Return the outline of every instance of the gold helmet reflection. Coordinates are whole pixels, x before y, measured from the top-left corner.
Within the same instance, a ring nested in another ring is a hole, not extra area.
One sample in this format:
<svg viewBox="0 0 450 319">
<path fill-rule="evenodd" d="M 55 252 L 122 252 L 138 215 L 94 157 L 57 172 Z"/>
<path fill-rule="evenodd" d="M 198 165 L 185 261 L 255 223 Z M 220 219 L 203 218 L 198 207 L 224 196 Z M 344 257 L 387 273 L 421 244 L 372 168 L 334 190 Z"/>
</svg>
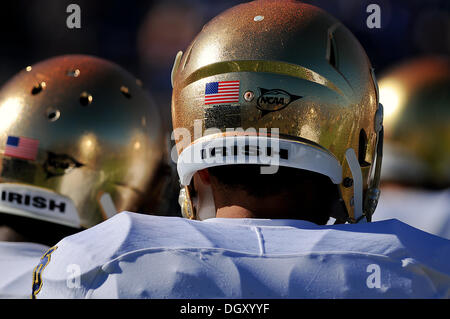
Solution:
<svg viewBox="0 0 450 319">
<path fill-rule="evenodd" d="M 165 150 L 158 112 L 150 97 L 135 78 L 116 64 L 99 58 L 81 55 L 67 55 L 49 59 L 26 68 L 6 83 L 0 91 L 0 212 L 33 218 L 77 228 L 90 227 L 123 210 L 149 212 L 159 201 L 161 186 L 160 172 Z"/>
<path fill-rule="evenodd" d="M 380 99 L 385 107 L 386 155 L 386 160 L 382 170 L 382 180 L 388 182 L 397 182 L 424 187 L 450 187 L 450 58 L 441 56 L 428 56 L 405 61 L 385 72 L 380 78 Z"/>
<path fill-rule="evenodd" d="M 349 30 L 337 20 L 319 8 L 302 3 L 283 1 L 276 2 L 257 1 L 233 7 L 210 21 L 184 52 L 177 55 L 172 74 L 173 89 L 172 104 L 172 118 L 178 154 L 178 171 L 182 185 L 187 186 L 181 191 L 180 202 L 184 216 L 198 219 L 193 196 L 192 180 L 197 170 L 216 165 L 225 165 L 217 158 L 232 155 L 234 143 L 253 143 L 264 138 L 266 143 L 279 145 L 278 159 L 279 165 L 314 171 L 329 176 L 332 182 L 338 186 L 345 213 L 341 221 L 356 222 L 363 219 L 369 221 L 377 202 L 382 143 L 382 108 L 378 101 L 377 85 L 371 65 L 362 46 Z M 260 163 L 258 155 L 252 156 L 244 146 L 243 159 L 233 163 Z M 227 146 L 218 152 L 219 148 L 209 148 L 214 143 Z M 228 129 L 242 128 L 239 132 Z"/>
</svg>

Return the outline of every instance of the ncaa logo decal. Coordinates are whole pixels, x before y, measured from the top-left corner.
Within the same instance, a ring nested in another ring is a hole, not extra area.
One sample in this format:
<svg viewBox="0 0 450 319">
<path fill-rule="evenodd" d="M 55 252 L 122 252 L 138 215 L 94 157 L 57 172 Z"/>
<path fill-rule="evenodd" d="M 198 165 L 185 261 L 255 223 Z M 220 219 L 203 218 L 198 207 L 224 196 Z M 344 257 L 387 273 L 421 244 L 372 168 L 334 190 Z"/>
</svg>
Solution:
<svg viewBox="0 0 450 319">
<path fill-rule="evenodd" d="M 270 112 L 278 111 L 285 108 L 292 102 L 303 97 L 301 96 L 293 95 L 284 90 L 280 89 L 271 89 L 259 88 L 260 92 L 260 95 L 257 100 L 257 108 L 262 111 L 262 117 Z"/>
<path fill-rule="evenodd" d="M 85 164 L 80 163 L 70 156 L 65 154 L 56 154 L 51 152 L 47 152 L 47 158 L 43 165 L 43 168 L 46 173 L 46 178 L 49 178 L 57 176 L 61 176 L 69 172 L 73 169 L 82 167 Z"/>
</svg>

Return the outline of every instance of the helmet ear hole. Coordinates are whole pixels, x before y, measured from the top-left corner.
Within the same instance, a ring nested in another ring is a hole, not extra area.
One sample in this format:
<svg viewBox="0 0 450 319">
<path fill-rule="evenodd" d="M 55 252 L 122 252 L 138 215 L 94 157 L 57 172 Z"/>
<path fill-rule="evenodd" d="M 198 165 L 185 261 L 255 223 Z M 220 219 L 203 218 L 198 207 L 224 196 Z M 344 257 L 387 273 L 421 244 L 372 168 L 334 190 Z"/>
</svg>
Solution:
<svg viewBox="0 0 450 319">
<path fill-rule="evenodd" d="M 359 138 L 358 157 L 358 161 L 361 167 L 368 166 L 371 164 L 365 161 L 367 149 L 367 135 L 364 129 L 361 129 L 360 131 Z"/>
</svg>

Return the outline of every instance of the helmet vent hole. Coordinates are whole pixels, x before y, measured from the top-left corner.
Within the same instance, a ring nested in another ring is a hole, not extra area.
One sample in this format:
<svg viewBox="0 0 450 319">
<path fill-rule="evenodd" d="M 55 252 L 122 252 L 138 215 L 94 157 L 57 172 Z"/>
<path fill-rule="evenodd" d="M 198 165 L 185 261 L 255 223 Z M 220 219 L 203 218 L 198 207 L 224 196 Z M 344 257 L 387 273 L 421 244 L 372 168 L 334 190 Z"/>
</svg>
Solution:
<svg viewBox="0 0 450 319">
<path fill-rule="evenodd" d="M 78 69 L 69 69 L 68 71 L 67 69 L 66 75 L 70 77 L 78 77 L 80 74 L 80 70 Z"/>
<path fill-rule="evenodd" d="M 53 122 L 59 119 L 60 117 L 60 111 L 56 109 L 52 108 L 51 108 L 47 110 L 47 119 L 52 122 Z"/>
<path fill-rule="evenodd" d="M 366 133 L 364 129 L 361 129 L 360 131 L 359 138 L 358 157 L 358 161 L 361 167 L 368 166 L 371 164 L 365 161 L 367 150 L 367 137 Z"/>
<path fill-rule="evenodd" d="M 80 103 L 82 106 L 86 106 L 91 104 L 93 100 L 93 99 L 92 95 L 86 92 L 82 92 L 80 96 Z"/>
<path fill-rule="evenodd" d="M 256 22 L 258 22 L 264 20 L 264 16 L 260 15 L 256 15 L 258 16 L 255 16 L 253 20 Z"/>
<path fill-rule="evenodd" d="M 121 92 L 125 97 L 129 99 L 131 98 L 131 94 L 128 87 L 124 86 L 121 86 L 120 90 Z"/>
<path fill-rule="evenodd" d="M 46 85 L 46 82 L 41 82 L 39 83 L 32 88 L 31 93 L 32 95 L 36 95 L 40 93 L 41 91 L 45 89 Z"/>
</svg>

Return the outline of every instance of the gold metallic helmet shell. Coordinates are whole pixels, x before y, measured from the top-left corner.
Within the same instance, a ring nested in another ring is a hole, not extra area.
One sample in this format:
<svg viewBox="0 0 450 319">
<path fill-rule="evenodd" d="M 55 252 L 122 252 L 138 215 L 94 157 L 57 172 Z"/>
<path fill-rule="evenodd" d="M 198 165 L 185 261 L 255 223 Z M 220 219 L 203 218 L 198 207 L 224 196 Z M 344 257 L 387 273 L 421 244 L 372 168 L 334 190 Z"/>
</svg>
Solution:
<svg viewBox="0 0 450 319">
<path fill-rule="evenodd" d="M 421 187 L 450 187 L 450 58 L 442 56 L 425 56 L 401 62 L 383 73 L 380 78 L 380 99 L 385 107 L 385 127 L 386 137 L 385 150 L 386 159 L 382 171 L 382 180 L 388 182 L 398 182 Z"/>
<path fill-rule="evenodd" d="M 96 57 L 81 55 L 67 55 L 49 59 L 28 67 L 7 82 L 0 91 L 0 212 L 33 218 L 77 228 L 88 228 L 123 210 L 149 212 L 159 199 L 159 171 L 165 150 L 159 115 L 150 97 L 134 77 L 116 64 Z"/>
<path fill-rule="evenodd" d="M 172 74 L 173 91 L 172 102 L 172 118 L 178 153 L 178 170 L 182 186 L 191 185 L 192 177 L 199 169 L 221 164 L 203 162 L 206 145 L 215 141 L 227 144 L 232 139 L 253 141 L 268 136 L 268 143 L 278 143 L 280 148 L 279 165 L 311 170 L 329 176 L 333 183 L 338 184 L 341 198 L 345 204 L 345 215 L 340 221 L 356 222 L 363 219 L 368 221 L 375 208 L 378 196 L 378 179 L 381 162 L 382 118 L 382 108 L 378 101 L 377 85 L 371 65 L 362 46 L 349 30 L 336 19 L 319 8 L 307 4 L 284 1 L 255 1 L 236 6 L 224 12 L 205 25 L 202 30 L 183 54 L 179 53 L 176 58 Z M 197 218 L 192 202 L 192 187 L 187 187 L 181 192 L 180 201 L 185 215 L 190 218 Z M 226 128 L 242 128 L 240 134 Z M 246 159 L 235 164 L 247 162 L 250 156 L 247 151 Z M 378 161 L 374 160 L 378 144 Z M 186 161 L 192 155 L 195 161 Z"/>
</svg>

